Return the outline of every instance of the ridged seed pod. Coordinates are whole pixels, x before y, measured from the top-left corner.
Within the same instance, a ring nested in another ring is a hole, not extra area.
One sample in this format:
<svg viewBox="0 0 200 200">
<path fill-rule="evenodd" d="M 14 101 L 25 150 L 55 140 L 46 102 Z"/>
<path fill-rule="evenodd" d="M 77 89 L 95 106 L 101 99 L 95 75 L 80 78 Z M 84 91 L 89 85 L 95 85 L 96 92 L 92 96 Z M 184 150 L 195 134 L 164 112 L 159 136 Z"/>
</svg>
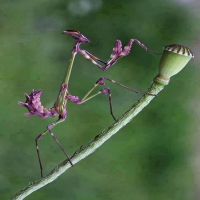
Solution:
<svg viewBox="0 0 200 200">
<path fill-rule="evenodd" d="M 159 64 L 159 75 L 153 80 L 157 83 L 164 84 L 162 85 L 167 85 L 169 82 L 171 76 L 173 76 L 181 71 L 186 65 L 190 60 L 190 59 L 194 57 L 194 55 L 192 51 L 189 48 L 182 45 L 176 44 L 171 44 L 173 45 L 168 45 L 164 47 L 164 50 L 161 58 Z"/>
</svg>

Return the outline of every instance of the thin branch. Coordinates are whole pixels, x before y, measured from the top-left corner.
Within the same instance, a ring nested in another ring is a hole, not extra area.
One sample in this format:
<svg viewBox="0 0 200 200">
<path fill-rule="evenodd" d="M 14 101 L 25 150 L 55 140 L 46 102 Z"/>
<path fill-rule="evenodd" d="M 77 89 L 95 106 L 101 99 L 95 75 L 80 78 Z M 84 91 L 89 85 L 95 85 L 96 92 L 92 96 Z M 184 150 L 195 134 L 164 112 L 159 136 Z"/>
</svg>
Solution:
<svg viewBox="0 0 200 200">
<path fill-rule="evenodd" d="M 148 94 L 144 94 L 134 105 L 119 118 L 116 122 L 112 124 L 98 135 L 90 142 L 86 145 L 87 146 L 82 147 L 75 152 L 71 158 L 71 162 L 72 161 L 74 165 L 91 154 L 112 136 L 133 119 L 142 109 L 148 105 L 155 96 L 151 95 L 147 95 L 149 94 L 153 94 L 157 95 L 164 87 L 164 85 L 161 85 L 156 83 L 152 83 L 148 90 Z M 72 166 L 71 165 L 67 160 L 65 160 L 51 171 L 49 174 L 42 178 L 38 180 L 33 182 L 29 182 L 29 184 L 19 192 L 13 196 L 10 200 L 19 200 L 23 199 L 35 191 L 38 190 L 53 181 L 57 178 L 68 169 Z"/>
<path fill-rule="evenodd" d="M 159 63 L 159 74 L 152 80 L 154 81 L 149 88 L 147 93 L 142 96 L 132 107 L 119 118 L 116 122 L 112 124 L 105 130 L 94 138 L 90 143 L 83 147 L 79 149 L 72 155 L 71 160 L 74 165 L 80 161 L 85 158 L 92 153 L 98 148 L 112 136 L 128 123 L 145 107 L 149 104 L 154 97 L 156 97 L 151 94 L 157 95 L 164 87 L 164 86 L 168 84 L 171 76 L 173 76 L 182 70 L 194 55 L 189 48 L 182 45 L 174 44 L 165 46 L 161 59 Z M 71 167 L 71 164 L 66 160 L 60 164 L 46 176 L 34 182 L 30 182 L 27 186 L 18 193 L 11 198 L 11 200 L 19 200 L 23 199 L 30 194 L 35 191 L 39 189 L 53 181 L 68 169 Z"/>
</svg>

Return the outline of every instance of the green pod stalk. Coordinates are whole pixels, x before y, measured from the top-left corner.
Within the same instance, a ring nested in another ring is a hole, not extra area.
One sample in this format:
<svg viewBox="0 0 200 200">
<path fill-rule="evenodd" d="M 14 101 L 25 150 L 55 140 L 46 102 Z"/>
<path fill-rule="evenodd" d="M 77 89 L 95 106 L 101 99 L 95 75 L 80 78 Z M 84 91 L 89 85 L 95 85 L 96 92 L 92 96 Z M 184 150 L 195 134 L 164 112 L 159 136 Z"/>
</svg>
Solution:
<svg viewBox="0 0 200 200">
<path fill-rule="evenodd" d="M 190 59 L 194 57 L 194 55 L 190 49 L 189 48 L 182 45 L 176 44 L 171 44 L 173 45 L 168 45 L 164 47 L 164 50 L 162 56 L 160 60 L 158 70 L 159 68 L 159 74 L 154 78 L 154 82 L 159 83 L 157 84 L 167 85 L 169 82 L 170 78 L 181 71 L 186 65 L 190 60 Z"/>
</svg>

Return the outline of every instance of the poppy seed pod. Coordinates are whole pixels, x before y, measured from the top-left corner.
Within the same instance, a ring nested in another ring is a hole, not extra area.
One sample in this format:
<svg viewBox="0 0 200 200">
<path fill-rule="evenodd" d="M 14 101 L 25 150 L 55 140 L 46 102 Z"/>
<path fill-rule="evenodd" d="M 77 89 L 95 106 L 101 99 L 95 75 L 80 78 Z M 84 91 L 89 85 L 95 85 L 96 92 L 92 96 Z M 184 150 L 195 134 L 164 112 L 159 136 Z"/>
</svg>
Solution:
<svg viewBox="0 0 200 200">
<path fill-rule="evenodd" d="M 182 45 L 176 44 L 171 44 L 173 45 L 168 45 L 164 47 L 164 50 L 161 58 L 159 64 L 159 73 L 154 80 L 154 82 L 161 84 L 166 85 L 168 84 L 171 76 L 173 76 L 181 71 L 186 65 L 190 60 L 190 59 L 194 57 L 194 55 L 190 49 L 189 48 Z"/>
</svg>

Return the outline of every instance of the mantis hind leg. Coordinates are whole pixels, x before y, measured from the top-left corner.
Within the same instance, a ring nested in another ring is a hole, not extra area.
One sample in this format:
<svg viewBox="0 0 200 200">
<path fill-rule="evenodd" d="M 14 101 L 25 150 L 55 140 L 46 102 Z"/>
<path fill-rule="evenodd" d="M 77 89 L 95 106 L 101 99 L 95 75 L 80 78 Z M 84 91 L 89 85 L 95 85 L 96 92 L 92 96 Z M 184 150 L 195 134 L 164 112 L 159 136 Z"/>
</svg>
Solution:
<svg viewBox="0 0 200 200">
<path fill-rule="evenodd" d="M 36 146 L 38 158 L 40 167 L 41 177 L 43 177 L 43 168 L 40 154 L 38 142 L 48 131 L 50 134 L 56 142 L 66 156 L 72 167 L 73 165 L 73 164 L 70 159 L 70 158 L 63 147 L 62 146 L 55 136 L 51 130 L 51 129 L 59 123 L 60 123 L 66 119 L 58 119 L 58 121 L 47 126 L 47 129 L 35 139 Z"/>
<path fill-rule="evenodd" d="M 46 131 L 39 135 L 35 140 L 37 152 L 39 163 L 40 167 L 41 177 L 43 177 L 43 169 L 40 155 L 38 142 L 43 136 L 47 131 L 46 129 Z"/>
<path fill-rule="evenodd" d="M 147 93 L 143 93 L 131 88 L 124 85 L 109 78 L 105 77 L 101 77 L 93 86 L 85 95 L 82 99 L 78 99 L 80 98 L 78 96 L 74 96 L 68 93 L 66 96 L 66 99 L 71 101 L 72 102 L 76 104 L 82 104 L 100 94 L 108 95 L 109 99 L 110 113 L 114 120 L 116 121 L 116 118 L 114 117 L 112 105 L 111 91 L 109 87 L 104 88 L 96 93 L 92 95 L 90 95 L 93 90 L 99 85 L 105 85 L 104 80 L 105 80 L 109 81 L 113 83 L 131 91 L 135 93 L 141 94 L 145 94 Z M 151 94 L 146 94 L 151 96 L 155 96 L 157 95 Z"/>
<path fill-rule="evenodd" d="M 60 143 L 51 130 L 51 127 L 50 129 L 48 125 L 47 128 L 50 134 L 56 142 L 67 158 L 68 160 L 72 167 L 73 165 L 72 161 L 71 161 L 69 156 L 68 155 L 65 150 Z"/>
</svg>

